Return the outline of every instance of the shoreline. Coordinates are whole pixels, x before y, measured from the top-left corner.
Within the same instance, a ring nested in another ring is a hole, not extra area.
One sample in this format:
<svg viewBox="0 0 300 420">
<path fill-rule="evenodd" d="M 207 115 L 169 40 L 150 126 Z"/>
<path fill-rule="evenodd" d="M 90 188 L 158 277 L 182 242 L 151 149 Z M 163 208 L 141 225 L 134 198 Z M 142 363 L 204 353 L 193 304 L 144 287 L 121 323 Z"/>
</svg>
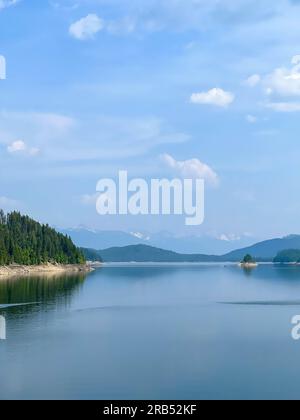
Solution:
<svg viewBox="0 0 300 420">
<path fill-rule="evenodd" d="M 257 263 L 251 262 L 253 263 L 241 263 L 238 265 L 242 268 L 250 269 L 257 268 L 259 264 Z"/>
<path fill-rule="evenodd" d="M 62 264 L 51 264 L 50 263 L 46 264 L 33 266 L 17 265 L 4 266 L 0 266 L 0 279 L 9 277 L 18 276 L 36 275 L 49 274 L 77 273 L 88 273 L 93 271 L 93 268 L 87 264 L 83 265 L 77 264 L 70 264 L 66 265 Z"/>
<path fill-rule="evenodd" d="M 239 267 L 241 263 L 229 261 L 225 262 L 221 262 L 217 261 L 218 262 L 103 262 L 100 266 L 104 268 L 109 267 L 148 267 L 174 267 L 193 266 L 193 267 L 197 266 L 201 267 L 202 266 L 207 266 L 230 267 Z M 257 265 L 273 265 L 273 263 L 267 261 L 265 262 L 261 262 Z"/>
</svg>

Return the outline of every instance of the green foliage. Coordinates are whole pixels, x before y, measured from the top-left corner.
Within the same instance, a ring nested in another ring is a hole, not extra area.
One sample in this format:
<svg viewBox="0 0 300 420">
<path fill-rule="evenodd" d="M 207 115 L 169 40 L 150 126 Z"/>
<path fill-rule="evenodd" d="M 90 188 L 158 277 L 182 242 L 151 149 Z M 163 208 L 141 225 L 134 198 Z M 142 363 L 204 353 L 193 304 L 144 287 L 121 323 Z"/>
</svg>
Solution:
<svg viewBox="0 0 300 420">
<path fill-rule="evenodd" d="M 82 248 L 81 250 L 85 256 L 86 259 L 91 261 L 110 262 L 133 262 L 143 263 L 148 262 L 155 263 L 191 263 L 210 262 L 221 261 L 220 257 L 192 254 L 182 254 L 145 245 L 131 245 L 133 246 L 116 247 L 98 251 L 89 249 Z"/>
<path fill-rule="evenodd" d="M 98 262 L 103 262 L 101 257 L 99 251 L 98 251 L 91 249 L 81 248 L 80 250 L 85 257 L 87 261 Z"/>
<path fill-rule="evenodd" d="M 274 263 L 278 263 L 285 264 L 299 262 L 300 260 L 300 250 L 294 249 L 290 249 L 288 250 L 284 250 L 278 253 L 274 260 Z"/>
<path fill-rule="evenodd" d="M 47 225 L 42 225 L 26 216 L 22 216 L 19 212 L 14 212 L 7 215 L 0 209 L 0 265 L 18 264 L 25 265 L 36 265 L 46 263 L 75 264 L 81 264 L 85 262 L 85 258 L 78 248 L 73 244 L 71 238 L 58 233 Z"/>
<path fill-rule="evenodd" d="M 247 264 L 255 263 L 255 259 L 249 254 L 247 254 L 244 258 L 242 262 L 242 263 Z"/>
</svg>

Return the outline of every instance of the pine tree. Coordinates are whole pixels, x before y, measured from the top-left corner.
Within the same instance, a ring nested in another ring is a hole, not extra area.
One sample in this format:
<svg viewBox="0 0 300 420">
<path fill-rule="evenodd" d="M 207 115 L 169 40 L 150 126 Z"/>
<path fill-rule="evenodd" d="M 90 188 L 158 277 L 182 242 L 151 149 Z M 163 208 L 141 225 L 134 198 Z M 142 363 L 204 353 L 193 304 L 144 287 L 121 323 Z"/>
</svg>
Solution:
<svg viewBox="0 0 300 420">
<path fill-rule="evenodd" d="M 73 243 L 71 238 L 58 233 L 53 229 L 47 225 L 42 225 L 26 216 L 22 216 L 19 212 L 13 212 L 7 215 L 0 209 L 0 265 L 18 264 L 25 265 L 35 265 L 43 263 L 79 264 L 85 263 L 85 259 L 82 253 Z"/>
</svg>

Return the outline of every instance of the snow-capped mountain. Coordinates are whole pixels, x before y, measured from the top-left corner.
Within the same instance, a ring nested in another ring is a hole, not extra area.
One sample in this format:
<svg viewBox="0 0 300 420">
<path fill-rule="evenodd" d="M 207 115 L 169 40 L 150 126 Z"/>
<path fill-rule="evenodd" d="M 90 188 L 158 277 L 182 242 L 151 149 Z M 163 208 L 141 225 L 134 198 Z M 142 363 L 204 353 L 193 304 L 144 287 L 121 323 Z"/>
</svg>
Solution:
<svg viewBox="0 0 300 420">
<path fill-rule="evenodd" d="M 221 255 L 232 251 L 236 249 L 249 246 L 256 242 L 256 238 L 247 236 L 237 237 L 230 235 L 220 235 L 219 239 L 208 235 L 198 236 L 184 236 L 178 237 L 168 232 L 162 232 L 154 234 L 150 234 L 146 232 L 130 232 L 130 233 L 119 231 L 97 231 L 81 227 L 74 229 L 69 229 L 61 230 L 61 232 L 70 236 L 76 245 L 80 247 L 96 249 L 96 250 L 142 244 L 169 250 L 180 253 L 185 253 L 189 254 L 198 253 Z"/>
</svg>

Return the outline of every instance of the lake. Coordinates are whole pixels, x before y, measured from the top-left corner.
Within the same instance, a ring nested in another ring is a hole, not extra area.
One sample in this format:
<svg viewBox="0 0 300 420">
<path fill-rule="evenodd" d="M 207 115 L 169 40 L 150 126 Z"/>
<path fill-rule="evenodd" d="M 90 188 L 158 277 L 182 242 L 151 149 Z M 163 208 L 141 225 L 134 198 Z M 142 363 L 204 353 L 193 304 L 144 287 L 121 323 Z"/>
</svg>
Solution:
<svg viewBox="0 0 300 420">
<path fill-rule="evenodd" d="M 106 266 L 86 276 L 74 275 L 44 278 L 23 278 L 0 281 L 0 315 L 6 320 L 6 340 L 0 340 L 0 399 L 267 399 L 300 399 L 300 341 L 294 341 L 291 336 L 291 319 L 300 313 L 300 268 L 263 265 L 252 271 L 246 271 L 238 267 L 220 265 Z"/>
</svg>

